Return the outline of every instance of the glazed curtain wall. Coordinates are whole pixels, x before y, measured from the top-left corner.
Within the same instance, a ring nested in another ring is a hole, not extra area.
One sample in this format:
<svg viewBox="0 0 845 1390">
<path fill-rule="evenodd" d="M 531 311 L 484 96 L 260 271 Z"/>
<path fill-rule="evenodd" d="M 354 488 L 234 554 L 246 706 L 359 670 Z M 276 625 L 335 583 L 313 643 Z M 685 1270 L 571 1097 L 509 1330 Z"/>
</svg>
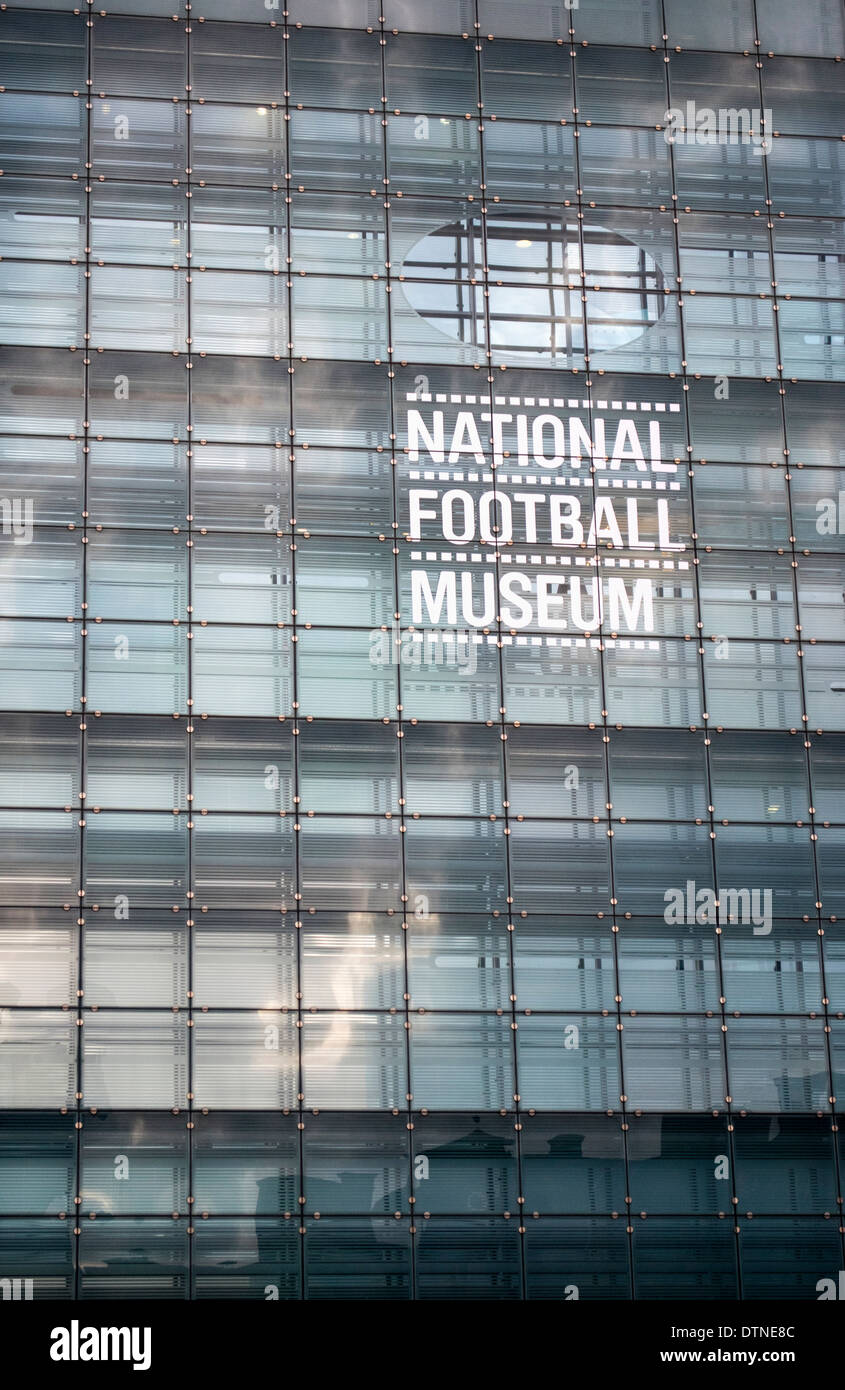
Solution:
<svg viewBox="0 0 845 1390">
<path fill-rule="evenodd" d="M 3 77 L 0 661 L 0 1280 L 32 1279 L 35 1298 L 811 1298 L 840 1270 L 845 1050 L 845 609 L 845 395 L 845 11 L 838 0 L 534 4 L 419 0 L 199 3 L 177 10 L 129 1 L 106 12 L 18 6 L 0 14 Z M 687 127 L 667 138 L 672 108 Z"/>
</svg>

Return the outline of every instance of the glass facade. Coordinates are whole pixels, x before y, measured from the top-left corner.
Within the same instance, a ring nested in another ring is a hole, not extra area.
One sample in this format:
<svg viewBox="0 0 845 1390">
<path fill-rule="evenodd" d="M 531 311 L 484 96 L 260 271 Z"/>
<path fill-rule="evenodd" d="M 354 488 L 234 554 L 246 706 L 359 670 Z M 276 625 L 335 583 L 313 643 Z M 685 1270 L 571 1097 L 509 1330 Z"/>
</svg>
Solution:
<svg viewBox="0 0 845 1390">
<path fill-rule="evenodd" d="M 35 1298 L 296 1299 L 813 1299 L 844 1265 L 841 1109 L 845 1108 L 845 391 L 845 9 L 839 0 L 295 0 L 119 0 L 106 11 L 41 3 L 1 13 L 3 377 L 0 387 L 0 1282 L 31 1279 Z"/>
</svg>

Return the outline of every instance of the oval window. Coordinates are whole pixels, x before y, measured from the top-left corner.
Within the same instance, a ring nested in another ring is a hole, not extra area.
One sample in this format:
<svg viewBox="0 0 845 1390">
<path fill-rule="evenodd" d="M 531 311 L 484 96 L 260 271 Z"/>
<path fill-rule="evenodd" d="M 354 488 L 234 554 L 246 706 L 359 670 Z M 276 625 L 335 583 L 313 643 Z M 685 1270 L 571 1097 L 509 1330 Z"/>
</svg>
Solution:
<svg viewBox="0 0 845 1390">
<path fill-rule="evenodd" d="M 579 228 L 576 220 L 564 222 L 538 216 L 488 216 L 486 237 L 488 264 L 485 280 L 484 249 L 480 215 L 440 227 L 421 238 L 405 256 L 403 292 L 413 309 L 436 330 L 462 343 L 485 346 L 485 315 L 489 317 L 490 343 L 497 355 L 513 355 L 527 360 L 556 360 L 583 356 L 588 341 L 590 352 L 609 351 L 632 342 L 659 320 L 664 308 L 664 273 L 650 254 L 622 234 L 591 221 Z"/>
</svg>

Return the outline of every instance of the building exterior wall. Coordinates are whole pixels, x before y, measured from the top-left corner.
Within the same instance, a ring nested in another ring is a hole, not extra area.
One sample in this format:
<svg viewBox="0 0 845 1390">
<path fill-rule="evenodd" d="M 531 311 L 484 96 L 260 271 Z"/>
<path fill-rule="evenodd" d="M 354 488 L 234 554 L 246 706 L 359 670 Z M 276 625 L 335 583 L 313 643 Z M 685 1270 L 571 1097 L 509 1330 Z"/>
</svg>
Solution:
<svg viewBox="0 0 845 1390">
<path fill-rule="evenodd" d="M 0 1275 L 41 1298 L 818 1299 L 843 1264 L 840 1100 L 845 1091 L 845 608 L 845 397 L 845 11 L 839 0 L 642 0 L 433 0 L 193 0 L 122 0 L 107 11 L 4 7 L 0 226 L 4 311 L 0 447 Z"/>
</svg>

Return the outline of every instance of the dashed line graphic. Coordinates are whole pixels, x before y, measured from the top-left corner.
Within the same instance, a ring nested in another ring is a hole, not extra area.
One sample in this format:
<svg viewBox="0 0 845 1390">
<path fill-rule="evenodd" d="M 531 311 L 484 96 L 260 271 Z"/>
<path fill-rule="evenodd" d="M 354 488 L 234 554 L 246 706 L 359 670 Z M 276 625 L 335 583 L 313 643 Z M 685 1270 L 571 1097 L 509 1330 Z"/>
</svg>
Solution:
<svg viewBox="0 0 845 1390">
<path fill-rule="evenodd" d="M 410 481 L 460 482 L 505 485 L 572 487 L 593 487 L 593 474 L 562 477 L 553 477 L 549 475 L 521 474 L 486 473 L 445 470 L 409 470 L 408 476 Z M 610 478 L 598 477 L 595 484 L 599 487 L 617 489 L 663 491 L 680 491 L 682 485 L 677 482 L 667 482 L 663 480 Z"/>
<path fill-rule="evenodd" d="M 604 411 L 624 411 L 628 413 L 680 413 L 680 403 L 623 401 L 619 400 L 591 400 L 584 398 L 560 398 L 504 396 L 495 395 L 492 399 L 493 406 L 522 406 L 534 408 L 556 408 Z M 406 396 L 407 403 L 423 403 L 490 406 L 491 398 L 483 394 L 423 393 L 408 392 Z"/>
<path fill-rule="evenodd" d="M 472 633 L 460 638 L 462 642 L 469 641 L 471 645 L 495 647 L 504 646 L 592 649 L 599 652 L 612 648 L 627 650 L 639 650 L 660 651 L 661 643 L 653 640 L 617 638 L 580 638 L 537 636 L 513 636 L 506 634 L 495 636 Z M 457 641 L 454 634 L 448 633 L 415 631 L 403 634 L 403 639 L 413 643 L 431 642 L 433 637 L 446 643 Z"/>
<path fill-rule="evenodd" d="M 661 569 L 669 571 L 689 570 L 689 562 L 681 560 L 634 558 L 607 556 L 586 556 L 519 554 L 509 554 L 498 552 L 487 553 L 460 551 L 439 552 L 435 551 L 412 551 L 410 557 L 413 562 L 482 563 L 524 564 L 553 566 L 557 565 L 582 567 L 601 566 L 638 569 Z"/>
</svg>

